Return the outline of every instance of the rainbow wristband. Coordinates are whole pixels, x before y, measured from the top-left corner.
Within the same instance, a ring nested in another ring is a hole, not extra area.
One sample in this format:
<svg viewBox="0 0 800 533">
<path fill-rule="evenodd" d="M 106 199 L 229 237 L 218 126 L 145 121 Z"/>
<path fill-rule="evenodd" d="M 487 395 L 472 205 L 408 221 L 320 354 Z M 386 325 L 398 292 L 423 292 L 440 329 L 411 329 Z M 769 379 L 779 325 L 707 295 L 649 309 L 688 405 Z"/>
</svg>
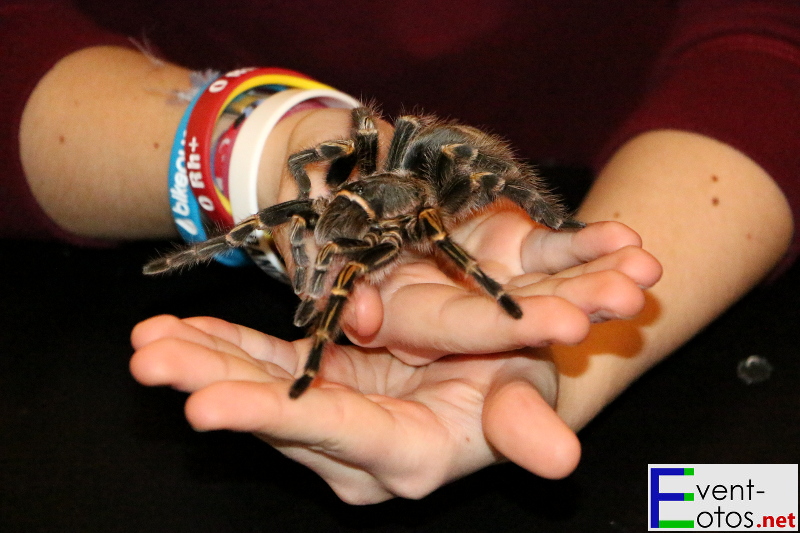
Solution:
<svg viewBox="0 0 800 533">
<path fill-rule="evenodd" d="M 230 72 L 206 84 L 189 103 L 179 126 L 172 148 L 169 178 L 170 201 L 176 225 L 186 243 L 198 242 L 207 239 L 207 229 L 226 228 L 258 211 L 257 180 L 262 151 L 268 137 L 276 124 L 297 106 L 313 103 L 326 107 L 349 108 L 357 107 L 361 104 L 351 97 L 293 71 L 273 68 L 265 69 L 250 68 Z M 214 179 L 214 131 L 222 114 L 233 109 L 234 100 L 255 88 L 267 88 L 277 92 L 241 114 L 231 141 L 235 141 L 230 156 L 231 196 L 236 198 L 238 216 L 233 215 L 234 208 Z M 249 264 L 248 256 L 263 270 L 275 278 L 290 282 L 269 231 L 256 231 L 248 240 L 245 250 L 232 250 L 216 256 L 216 260 L 231 267 Z M 288 87 L 303 89 L 283 90 Z"/>
<path fill-rule="evenodd" d="M 258 88 L 245 93 L 231 102 L 225 110 L 216 125 L 211 153 L 211 166 L 215 185 L 225 198 L 229 198 L 228 180 L 231 152 L 239 131 L 240 126 L 253 110 L 265 100 L 276 93 L 285 90 L 285 86 L 268 86 Z"/>
<path fill-rule="evenodd" d="M 201 92 L 192 111 L 187 125 L 186 148 L 186 165 L 188 179 L 200 207 L 214 225 L 225 228 L 232 226 L 234 222 L 229 201 L 215 185 L 211 165 L 211 152 L 214 127 L 220 116 L 231 101 L 248 90 L 265 85 L 280 85 L 308 89 L 322 88 L 329 89 L 329 87 L 290 70 L 273 68 L 247 68 L 229 72 L 207 85 Z"/>
</svg>

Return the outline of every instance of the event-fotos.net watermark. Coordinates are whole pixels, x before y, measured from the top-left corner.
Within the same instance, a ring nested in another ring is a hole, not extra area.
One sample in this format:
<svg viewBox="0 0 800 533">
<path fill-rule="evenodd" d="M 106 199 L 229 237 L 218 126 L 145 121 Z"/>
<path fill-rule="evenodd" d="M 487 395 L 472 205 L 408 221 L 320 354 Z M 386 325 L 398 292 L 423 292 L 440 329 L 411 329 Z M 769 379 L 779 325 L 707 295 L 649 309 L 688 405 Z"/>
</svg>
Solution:
<svg viewBox="0 0 800 533">
<path fill-rule="evenodd" d="M 654 464 L 648 466 L 648 484 L 649 510 L 648 531 L 680 531 L 688 529 L 715 531 L 798 531 L 798 464 Z"/>
</svg>

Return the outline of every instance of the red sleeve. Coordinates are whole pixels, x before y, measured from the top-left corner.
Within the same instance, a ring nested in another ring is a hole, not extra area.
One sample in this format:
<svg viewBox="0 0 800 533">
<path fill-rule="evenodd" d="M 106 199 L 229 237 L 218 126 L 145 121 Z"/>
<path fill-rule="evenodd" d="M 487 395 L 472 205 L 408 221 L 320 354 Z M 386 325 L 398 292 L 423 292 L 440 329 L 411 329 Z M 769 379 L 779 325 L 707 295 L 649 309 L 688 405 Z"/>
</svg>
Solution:
<svg viewBox="0 0 800 533">
<path fill-rule="evenodd" d="M 800 223 L 800 4 L 794 1 L 741 0 L 737 1 L 705 0 L 701 2 L 685 2 L 670 44 L 664 51 L 652 78 L 652 84 L 643 103 L 616 135 L 606 153 L 606 157 L 617 147 L 637 134 L 656 129 L 676 129 L 692 131 L 718 139 L 745 153 L 764 168 L 780 186 L 791 204 L 795 221 Z M 796 232 L 786 262 L 793 260 L 800 251 L 800 232 Z"/>
<path fill-rule="evenodd" d="M 0 110 L 0 198 L 2 202 L 0 209 L 0 238 L 57 238 L 73 242 L 83 242 L 55 225 L 41 209 L 32 195 L 25 179 L 19 156 L 19 129 L 21 116 L 26 102 L 37 83 L 56 62 L 70 53 L 89 46 L 105 44 L 130 45 L 127 40 L 99 28 L 86 18 L 69 2 L 43 2 L 32 1 L 0 4 L 0 55 L 0 90 L 3 100 Z"/>
</svg>

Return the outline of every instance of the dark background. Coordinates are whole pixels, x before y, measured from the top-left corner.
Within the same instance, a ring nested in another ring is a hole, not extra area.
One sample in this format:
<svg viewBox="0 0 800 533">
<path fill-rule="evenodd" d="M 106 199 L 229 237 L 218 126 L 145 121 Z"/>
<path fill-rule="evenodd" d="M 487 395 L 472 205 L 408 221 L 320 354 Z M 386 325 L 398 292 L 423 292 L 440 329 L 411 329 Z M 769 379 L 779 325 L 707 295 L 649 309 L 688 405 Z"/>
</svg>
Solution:
<svg viewBox="0 0 800 533">
<path fill-rule="evenodd" d="M 141 243 L 108 250 L 86 250 L 59 244 L 5 241 L 0 266 L 0 307 L 4 313 L 0 330 L 0 531 L 552 531 L 644 531 L 647 525 L 647 463 L 798 463 L 800 376 L 798 304 L 800 269 L 796 266 L 776 282 L 758 288 L 705 331 L 639 381 L 580 433 L 584 459 L 574 474 L 562 481 L 544 481 L 511 464 L 493 467 L 447 486 L 420 501 L 397 500 L 373 506 L 355 508 L 341 503 L 318 477 L 249 435 L 224 432 L 194 433 L 183 418 L 184 394 L 167 389 L 146 388 L 135 383 L 128 373 L 130 328 L 138 321 L 162 312 L 184 316 L 211 314 L 286 338 L 299 336 L 289 323 L 295 300 L 289 289 L 252 268 L 230 269 L 217 265 L 191 270 L 179 276 L 144 278 L 140 266 L 168 243 Z M 749 386 L 737 377 L 737 362 L 754 353 L 766 358 L 775 369 L 768 381 Z"/>
</svg>

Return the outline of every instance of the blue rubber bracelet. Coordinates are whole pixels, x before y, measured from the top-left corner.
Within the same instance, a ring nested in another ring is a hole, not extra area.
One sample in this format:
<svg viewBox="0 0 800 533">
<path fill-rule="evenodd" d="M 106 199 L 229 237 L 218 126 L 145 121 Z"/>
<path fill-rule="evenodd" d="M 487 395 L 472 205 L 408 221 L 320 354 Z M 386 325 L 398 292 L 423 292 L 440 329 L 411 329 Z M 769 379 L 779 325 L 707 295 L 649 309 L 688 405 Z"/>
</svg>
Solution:
<svg viewBox="0 0 800 533">
<path fill-rule="evenodd" d="M 188 122 L 195 104 L 209 83 L 200 89 L 188 104 L 177 130 L 171 151 L 168 178 L 170 205 L 174 221 L 181 236 L 187 244 L 205 241 L 208 237 L 203 223 L 202 212 L 189 183 L 185 163 L 185 150 L 186 134 Z M 234 249 L 215 256 L 215 260 L 227 266 L 241 266 L 253 263 L 243 250 Z"/>
</svg>

